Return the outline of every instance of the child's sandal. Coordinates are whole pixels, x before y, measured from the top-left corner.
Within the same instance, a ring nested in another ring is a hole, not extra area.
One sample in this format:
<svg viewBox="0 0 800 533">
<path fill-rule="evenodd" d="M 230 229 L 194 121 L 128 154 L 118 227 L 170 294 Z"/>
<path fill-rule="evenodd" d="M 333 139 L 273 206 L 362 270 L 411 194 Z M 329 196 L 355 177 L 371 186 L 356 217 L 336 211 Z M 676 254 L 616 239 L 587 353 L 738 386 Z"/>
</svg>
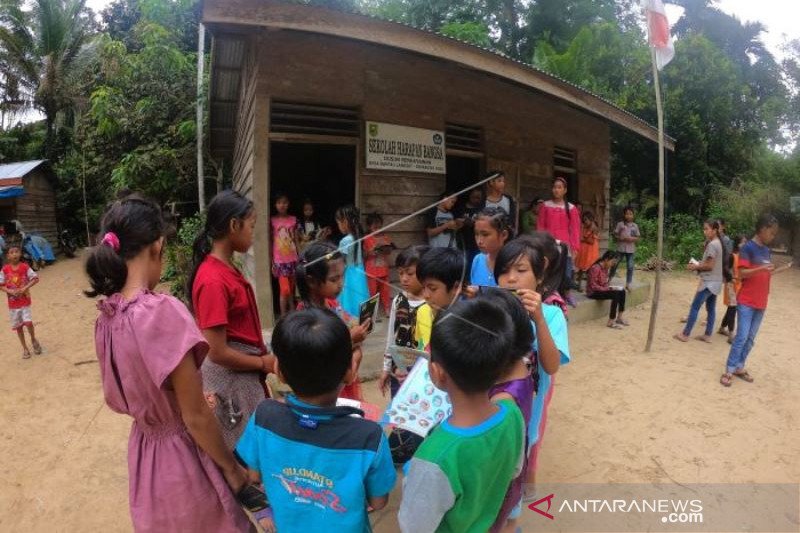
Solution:
<svg viewBox="0 0 800 533">
<path fill-rule="evenodd" d="M 725 373 L 720 377 L 720 382 L 723 386 L 728 387 L 732 386 L 733 379 L 733 375 L 730 373 Z"/>
<path fill-rule="evenodd" d="M 754 378 L 745 370 L 743 370 L 738 372 L 734 372 L 733 375 L 741 379 L 746 382 L 750 383 L 754 383 Z"/>
<path fill-rule="evenodd" d="M 41 346 L 38 342 L 34 342 L 33 345 L 34 353 L 37 355 L 41 355 L 43 350 Z"/>
<path fill-rule="evenodd" d="M 24 350 L 22 357 L 22 359 L 29 359 L 31 358 L 31 354 L 29 350 Z"/>
</svg>

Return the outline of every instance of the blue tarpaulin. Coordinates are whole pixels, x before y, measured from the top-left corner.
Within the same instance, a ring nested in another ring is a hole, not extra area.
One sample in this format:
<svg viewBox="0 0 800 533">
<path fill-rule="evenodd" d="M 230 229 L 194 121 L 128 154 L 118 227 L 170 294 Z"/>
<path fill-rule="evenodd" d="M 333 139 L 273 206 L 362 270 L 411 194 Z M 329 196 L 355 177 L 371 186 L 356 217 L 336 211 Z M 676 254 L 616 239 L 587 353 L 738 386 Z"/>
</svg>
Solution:
<svg viewBox="0 0 800 533">
<path fill-rule="evenodd" d="M 9 186 L 7 187 L 0 187 L 0 199 L 5 198 L 13 198 L 25 195 L 24 194 L 24 190 L 22 186 Z"/>
</svg>

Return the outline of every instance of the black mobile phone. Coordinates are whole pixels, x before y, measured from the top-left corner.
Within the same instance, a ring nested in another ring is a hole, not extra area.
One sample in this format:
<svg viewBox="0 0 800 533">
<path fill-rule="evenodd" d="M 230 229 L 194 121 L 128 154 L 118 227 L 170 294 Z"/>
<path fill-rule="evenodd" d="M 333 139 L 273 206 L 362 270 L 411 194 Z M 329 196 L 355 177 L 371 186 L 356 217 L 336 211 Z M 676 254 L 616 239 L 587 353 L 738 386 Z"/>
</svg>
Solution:
<svg viewBox="0 0 800 533">
<path fill-rule="evenodd" d="M 250 484 L 241 490 L 236 496 L 237 501 L 247 510 L 252 513 L 265 509 L 268 505 L 265 493 L 263 490 L 256 485 Z"/>
<path fill-rule="evenodd" d="M 519 294 L 518 293 L 518 289 L 495 286 L 477 285 L 479 294 L 487 292 L 490 290 L 501 290 L 509 292 L 515 295 Z"/>
</svg>

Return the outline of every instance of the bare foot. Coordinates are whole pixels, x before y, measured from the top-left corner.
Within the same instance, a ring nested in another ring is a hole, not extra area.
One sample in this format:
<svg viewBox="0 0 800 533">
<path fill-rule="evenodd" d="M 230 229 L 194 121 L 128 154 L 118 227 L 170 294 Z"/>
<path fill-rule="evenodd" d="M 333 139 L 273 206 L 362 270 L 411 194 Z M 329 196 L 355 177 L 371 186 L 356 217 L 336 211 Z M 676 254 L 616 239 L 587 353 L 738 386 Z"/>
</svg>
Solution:
<svg viewBox="0 0 800 533">
<path fill-rule="evenodd" d="M 711 337 L 712 336 L 706 335 L 698 335 L 700 336 L 696 336 L 695 339 L 703 342 L 710 343 L 712 342 Z"/>
</svg>

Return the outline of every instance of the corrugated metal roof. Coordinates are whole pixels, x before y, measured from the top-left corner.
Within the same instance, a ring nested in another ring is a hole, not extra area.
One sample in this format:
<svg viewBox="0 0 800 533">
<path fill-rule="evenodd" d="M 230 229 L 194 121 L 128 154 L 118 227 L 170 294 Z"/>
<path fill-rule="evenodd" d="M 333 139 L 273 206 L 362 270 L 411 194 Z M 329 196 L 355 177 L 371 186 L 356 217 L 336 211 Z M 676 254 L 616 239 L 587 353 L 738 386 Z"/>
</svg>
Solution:
<svg viewBox="0 0 800 533">
<path fill-rule="evenodd" d="M 18 162 L 0 165 L 0 179 L 17 178 L 22 178 L 47 160 L 33 160 L 31 161 Z"/>
<path fill-rule="evenodd" d="M 238 100 L 238 95 L 240 71 L 246 46 L 240 35 L 233 39 L 231 34 L 214 36 L 214 50 L 212 62 L 212 74 L 211 107 L 221 102 L 228 103 L 228 99 Z M 433 35 L 445 41 L 455 42 L 493 55 L 504 60 L 512 62 L 521 68 L 534 73 L 539 77 L 549 79 L 579 92 L 621 113 L 629 119 L 653 131 L 657 128 L 645 120 L 609 100 L 578 85 L 530 64 L 513 58 L 495 49 L 484 47 L 427 29 L 419 28 L 407 23 L 347 9 L 326 8 L 342 13 L 380 22 L 392 24 Z M 212 109 L 212 128 L 226 135 L 233 131 L 231 124 L 235 125 L 236 105 L 220 109 Z M 674 149 L 675 138 L 665 134 L 669 149 Z M 211 144 L 213 149 L 215 145 L 221 148 L 218 138 L 212 134 Z M 214 117 L 221 122 L 219 129 L 214 122 Z M 606 119 L 624 126 L 618 120 Z"/>
</svg>

